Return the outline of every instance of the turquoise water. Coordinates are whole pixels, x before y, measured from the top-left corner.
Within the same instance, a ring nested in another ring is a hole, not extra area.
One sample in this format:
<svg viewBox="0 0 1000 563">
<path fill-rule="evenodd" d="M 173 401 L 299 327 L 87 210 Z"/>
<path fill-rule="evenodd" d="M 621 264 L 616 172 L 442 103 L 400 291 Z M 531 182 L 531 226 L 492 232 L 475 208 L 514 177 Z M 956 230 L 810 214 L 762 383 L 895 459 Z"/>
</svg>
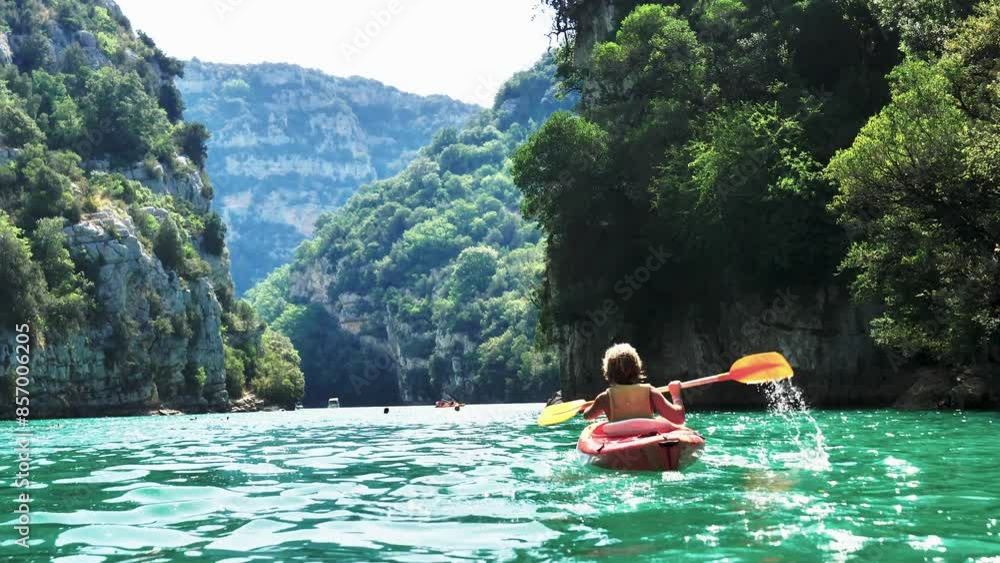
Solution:
<svg viewBox="0 0 1000 563">
<path fill-rule="evenodd" d="M 106 561 L 349 561 L 540 560 L 843 561 L 1000 561 L 1000 426 L 995 413 L 818 412 L 808 413 L 692 413 L 688 421 L 709 440 L 701 460 L 682 474 L 622 474 L 581 465 L 574 449 L 582 420 L 545 430 L 533 424 L 541 405 L 470 406 L 460 412 L 434 408 L 352 409 L 178 417 L 41 421 L 34 425 L 31 548 L 13 546 L 12 519 L 5 522 L 0 540 L 0 559 L 91 563 Z M 0 470 L 12 502 L 13 453 L 6 448 Z M 5 422 L 0 432 L 8 436 L 14 427 Z"/>
</svg>

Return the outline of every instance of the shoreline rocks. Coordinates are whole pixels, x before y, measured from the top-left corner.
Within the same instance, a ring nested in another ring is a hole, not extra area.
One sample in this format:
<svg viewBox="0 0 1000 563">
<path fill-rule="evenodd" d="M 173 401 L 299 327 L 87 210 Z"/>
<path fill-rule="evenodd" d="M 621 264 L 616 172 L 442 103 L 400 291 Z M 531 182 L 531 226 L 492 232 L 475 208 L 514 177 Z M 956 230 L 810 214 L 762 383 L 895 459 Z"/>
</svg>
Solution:
<svg viewBox="0 0 1000 563">
<path fill-rule="evenodd" d="M 260 412 L 264 407 L 265 401 L 256 397 L 253 393 L 248 393 L 241 398 L 233 402 L 228 412 L 238 413 L 245 412 Z"/>
</svg>

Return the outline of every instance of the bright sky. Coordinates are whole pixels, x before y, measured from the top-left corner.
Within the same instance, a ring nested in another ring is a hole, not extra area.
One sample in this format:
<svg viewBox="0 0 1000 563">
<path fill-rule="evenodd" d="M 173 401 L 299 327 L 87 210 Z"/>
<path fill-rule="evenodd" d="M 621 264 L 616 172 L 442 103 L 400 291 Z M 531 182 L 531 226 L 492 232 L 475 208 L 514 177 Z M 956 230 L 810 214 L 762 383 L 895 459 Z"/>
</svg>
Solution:
<svg viewBox="0 0 1000 563">
<path fill-rule="evenodd" d="M 535 63 L 550 45 L 551 13 L 541 9 L 541 0 L 116 0 L 135 28 L 148 33 L 168 55 L 182 59 L 198 58 L 204 61 L 232 63 L 285 62 L 318 69 L 337 76 L 360 75 L 418 94 L 442 94 L 484 106 L 490 105 L 498 88 L 510 75 Z"/>
</svg>

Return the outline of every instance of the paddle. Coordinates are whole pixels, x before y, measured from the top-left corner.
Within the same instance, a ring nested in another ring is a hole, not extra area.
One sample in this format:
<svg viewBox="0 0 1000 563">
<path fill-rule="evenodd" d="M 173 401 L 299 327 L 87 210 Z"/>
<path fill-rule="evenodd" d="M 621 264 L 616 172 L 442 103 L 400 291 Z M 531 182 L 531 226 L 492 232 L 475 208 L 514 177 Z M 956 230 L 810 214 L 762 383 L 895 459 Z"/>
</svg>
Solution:
<svg viewBox="0 0 1000 563">
<path fill-rule="evenodd" d="M 742 357 L 733 364 L 728 372 L 684 382 L 680 385 L 685 389 L 725 381 L 735 381 L 746 384 L 757 384 L 787 379 L 793 377 L 793 370 L 785 358 L 777 352 L 769 352 Z M 542 426 L 556 425 L 568 421 L 590 406 L 594 401 L 575 400 L 570 402 L 547 406 L 538 417 L 538 424 Z M 657 389 L 662 392 L 667 392 L 669 388 L 665 386 Z"/>
</svg>

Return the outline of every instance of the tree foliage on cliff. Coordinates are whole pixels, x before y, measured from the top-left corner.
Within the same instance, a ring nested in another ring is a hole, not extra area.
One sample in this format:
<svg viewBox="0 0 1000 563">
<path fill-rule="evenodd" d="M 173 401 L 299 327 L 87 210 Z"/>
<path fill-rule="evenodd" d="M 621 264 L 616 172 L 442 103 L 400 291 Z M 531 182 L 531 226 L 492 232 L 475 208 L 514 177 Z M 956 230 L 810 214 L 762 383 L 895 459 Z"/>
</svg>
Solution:
<svg viewBox="0 0 1000 563">
<path fill-rule="evenodd" d="M 252 385 L 253 392 L 261 398 L 267 401 L 290 408 L 294 408 L 296 402 L 304 396 L 304 377 L 300 367 L 300 360 L 299 355 L 288 338 L 281 334 L 269 331 L 264 334 L 263 343 L 263 356 L 257 367 L 257 373 Z"/>
<path fill-rule="evenodd" d="M 928 352 L 936 358 L 970 361 L 996 344 L 1000 325 L 997 259 L 998 2 L 963 0 L 808 1 L 782 4 L 757 0 L 604 5 L 621 19 L 610 40 L 575 45 L 579 33 L 592 34 L 598 2 L 545 1 L 556 9 L 566 43 L 560 56 L 563 87 L 583 93 L 579 116 L 555 115 L 515 155 L 513 177 L 525 193 L 524 214 L 539 221 L 549 235 L 545 315 L 558 325 L 577 323 L 611 293 L 612 285 L 639 264 L 651 245 L 664 245 L 674 257 L 672 266 L 653 278 L 623 310 L 638 334 L 655 334 L 656 323 L 694 304 L 711 304 L 729 295 L 796 284 L 814 287 L 853 279 L 854 295 L 886 307 L 871 329 L 877 341 L 909 353 Z"/>
<path fill-rule="evenodd" d="M 248 293 L 258 310 L 275 328 L 289 335 L 301 353 L 307 378 L 307 396 L 315 404 L 337 395 L 348 404 L 385 402 L 397 398 L 396 373 L 401 374 L 404 399 L 433 400 L 445 391 L 465 400 L 536 400 L 555 389 L 555 354 L 538 350 L 533 343 L 538 311 L 530 300 L 542 269 L 542 242 L 537 228 L 518 214 L 521 197 L 508 174 L 508 156 L 551 112 L 569 105 L 555 98 L 552 63 L 548 61 L 514 77 L 499 93 L 494 107 L 462 130 L 443 129 L 405 170 L 393 178 L 362 187 L 342 209 L 319 219 L 317 237 L 300 247 L 295 264 L 280 271 Z M 291 295 L 292 279 L 328 269 L 330 282 L 322 296 Z M 327 299 L 337 307 L 341 324 L 315 303 Z"/>
<path fill-rule="evenodd" d="M 524 214 L 539 220 L 548 234 L 547 292 L 542 296 L 545 318 L 557 325 L 573 325 L 614 295 L 614 286 L 646 261 L 651 249 L 663 247 L 673 260 L 619 306 L 640 339 L 655 338 L 656 324 L 688 306 L 714 303 L 732 292 L 828 282 L 843 251 L 844 238 L 825 208 L 836 188 L 822 173 L 824 164 L 838 147 L 845 146 L 866 117 L 886 100 L 886 88 L 882 76 L 897 61 L 895 42 L 882 34 L 875 16 L 856 4 L 822 0 L 778 5 L 767 2 L 730 0 L 725 2 L 642 5 L 623 13 L 616 33 L 584 54 L 574 52 L 572 31 L 560 57 L 563 86 L 583 93 L 578 116 L 556 115 L 514 155 L 513 177 L 525 194 Z M 564 6 L 565 15 L 572 17 L 578 7 Z"/>
<path fill-rule="evenodd" d="M 837 154 L 827 169 L 842 188 L 832 207 L 856 237 L 843 264 L 845 271 L 857 274 L 852 288 L 859 297 L 883 303 L 886 311 L 871 324 L 876 340 L 910 354 L 928 351 L 934 358 L 969 363 L 984 359 L 1000 340 L 1000 105 L 1000 1 L 981 4 L 975 14 L 945 36 L 943 54 L 928 60 L 911 56 L 891 73 L 892 102 L 869 121 L 849 148 Z"/>
<path fill-rule="evenodd" d="M 83 214 L 97 211 L 99 207 L 115 207 L 123 216 L 128 206 L 139 202 L 156 203 L 178 214 L 179 221 L 197 234 L 201 220 L 187 208 L 165 200 L 116 174 L 90 171 L 88 159 L 106 159 L 114 165 L 131 165 L 145 156 L 170 164 L 181 147 L 174 143 L 166 111 L 155 98 L 162 81 L 170 81 L 180 69 L 157 66 L 170 61 L 152 43 L 138 40 L 126 23 L 103 7 L 81 2 L 0 2 L 0 22 L 14 51 L 14 63 L 0 67 L 0 148 L 5 156 L 0 161 L 0 209 L 4 213 L 7 236 L 28 243 L 30 267 L 19 252 L 11 255 L 18 267 L 20 282 L 7 284 L 18 297 L 2 300 L 0 319 L 6 325 L 27 321 L 35 324 L 37 335 L 58 338 L 82 327 L 95 312 L 93 294 L 94 265 L 66 250 L 63 228 L 79 221 Z M 57 48 L 69 29 L 79 39 L 88 34 L 103 34 L 118 49 L 109 53 L 88 52 L 79 42 Z M 37 270 L 44 274 L 40 279 L 30 273 Z"/>
</svg>

